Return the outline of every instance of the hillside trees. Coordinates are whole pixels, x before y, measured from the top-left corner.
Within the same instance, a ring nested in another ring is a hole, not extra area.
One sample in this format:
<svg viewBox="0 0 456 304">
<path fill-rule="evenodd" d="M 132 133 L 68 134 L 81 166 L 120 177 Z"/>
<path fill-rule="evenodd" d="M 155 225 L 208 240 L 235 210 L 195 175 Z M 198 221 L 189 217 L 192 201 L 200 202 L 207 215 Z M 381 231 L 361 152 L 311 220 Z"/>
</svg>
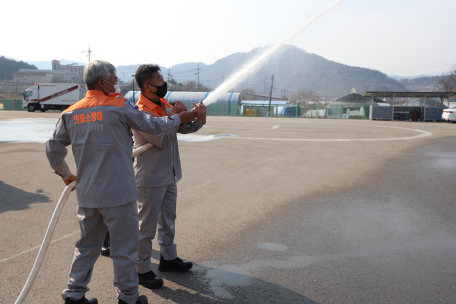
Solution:
<svg viewBox="0 0 456 304">
<path fill-rule="evenodd" d="M 320 94 L 316 92 L 309 89 L 301 89 L 296 92 L 292 93 L 289 99 L 290 102 L 296 104 L 302 105 L 307 104 L 310 102 L 315 102 L 320 100 Z"/>
<path fill-rule="evenodd" d="M 182 83 L 177 82 L 173 79 L 172 78 L 168 87 L 168 91 L 174 91 L 195 92 L 207 92 L 212 91 L 212 89 L 200 83 L 198 88 L 198 84 L 194 81 L 190 81 Z"/>
<path fill-rule="evenodd" d="M 0 60 L 0 79 L 11 80 L 13 79 L 13 74 L 21 69 L 37 69 L 37 67 L 33 65 L 31 65 L 22 61 L 17 61 L 10 59 L 8 59 L 1 55 Z"/>
<path fill-rule="evenodd" d="M 438 82 L 442 90 L 446 92 L 456 92 L 456 65 L 454 65 L 448 73 L 441 76 Z"/>
</svg>

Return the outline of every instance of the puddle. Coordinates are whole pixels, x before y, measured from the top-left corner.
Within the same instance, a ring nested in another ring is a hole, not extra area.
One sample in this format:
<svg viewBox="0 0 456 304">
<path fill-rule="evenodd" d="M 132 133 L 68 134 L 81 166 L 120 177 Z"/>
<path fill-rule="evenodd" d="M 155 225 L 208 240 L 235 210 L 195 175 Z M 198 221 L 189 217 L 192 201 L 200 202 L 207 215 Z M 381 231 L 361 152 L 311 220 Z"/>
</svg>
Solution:
<svg viewBox="0 0 456 304">
<path fill-rule="evenodd" d="M 456 166 L 456 159 L 454 158 L 450 158 L 446 159 L 444 158 L 442 159 L 438 159 L 437 158 L 436 163 L 439 168 L 440 169 L 445 170 L 454 169 Z"/>
<path fill-rule="evenodd" d="M 236 297 L 232 294 L 240 287 L 245 287 L 253 285 L 254 274 L 269 268 L 282 269 L 290 269 L 305 268 L 321 260 L 317 257 L 300 255 L 302 256 L 296 256 L 272 260 L 252 260 L 240 265 L 222 265 L 218 266 L 212 262 L 203 262 L 202 266 L 213 268 L 206 272 L 203 276 L 214 295 L 219 298 L 228 299 L 233 299 Z M 204 271 L 196 267 L 194 271 L 200 272 Z"/>
<path fill-rule="evenodd" d="M 251 285 L 252 281 L 252 278 L 246 275 L 229 271 L 224 269 L 213 269 L 208 271 L 205 275 L 205 280 L 207 280 L 210 288 L 213 293 L 217 298 L 228 299 L 236 299 L 232 292 L 240 287 L 245 287 Z"/>
<path fill-rule="evenodd" d="M 52 136 L 58 119 L 31 118 L 20 118 L 22 119 L 0 120 L 0 142 L 33 142 L 44 143 Z"/>
<path fill-rule="evenodd" d="M 256 246 L 260 249 L 262 249 L 268 251 L 285 251 L 289 248 L 287 246 L 280 244 L 265 242 L 261 243 L 260 243 Z"/>
<path fill-rule="evenodd" d="M 0 120 L 0 142 L 33 142 L 44 143 L 49 139 L 50 139 L 54 131 L 57 119 L 31 118 L 19 118 L 21 119 Z M 236 135 L 230 134 L 203 135 L 183 134 L 178 134 L 177 136 L 179 141 L 190 142 L 203 142 L 216 140 L 228 137 L 236 137 Z"/>
</svg>

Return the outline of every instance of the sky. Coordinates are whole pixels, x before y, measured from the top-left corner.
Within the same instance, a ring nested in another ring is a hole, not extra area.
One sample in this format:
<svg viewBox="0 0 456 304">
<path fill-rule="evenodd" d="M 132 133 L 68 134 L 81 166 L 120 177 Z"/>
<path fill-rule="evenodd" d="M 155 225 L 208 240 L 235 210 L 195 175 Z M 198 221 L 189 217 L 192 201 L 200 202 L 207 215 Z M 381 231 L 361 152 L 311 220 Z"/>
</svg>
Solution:
<svg viewBox="0 0 456 304">
<path fill-rule="evenodd" d="M 84 0 L 69 2 L 43 0 L 37 1 L 7 1 L 2 6 L 2 24 L 10 24 L 11 28 L 2 30 L 0 54 L 17 60 L 32 61 L 63 59 L 87 62 L 86 52 L 89 43 L 92 51 L 91 59 L 107 60 L 116 66 L 146 63 L 156 63 L 167 66 L 188 62 L 200 62 L 211 64 L 221 58 L 237 52 L 247 52 L 256 47 L 275 44 L 328 5 L 333 0 L 181 0 L 153 1 L 147 0 L 113 1 L 90 1 Z M 342 64 L 374 69 L 390 75 L 410 76 L 440 74 L 447 72 L 456 64 L 456 47 L 454 17 L 456 10 L 456 0 L 346 0 L 324 15 L 288 43 Z"/>
</svg>

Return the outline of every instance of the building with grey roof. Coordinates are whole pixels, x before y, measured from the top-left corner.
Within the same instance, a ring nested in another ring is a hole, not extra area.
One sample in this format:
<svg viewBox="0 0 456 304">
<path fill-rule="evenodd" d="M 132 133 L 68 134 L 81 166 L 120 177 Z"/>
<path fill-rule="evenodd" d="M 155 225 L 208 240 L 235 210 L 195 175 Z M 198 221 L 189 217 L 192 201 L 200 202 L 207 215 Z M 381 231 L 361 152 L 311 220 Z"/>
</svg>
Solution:
<svg viewBox="0 0 456 304">
<path fill-rule="evenodd" d="M 62 82 L 78 82 L 78 74 L 71 71 L 63 70 L 45 70 L 25 69 L 21 69 L 13 74 L 13 80 L 20 83 L 39 83 Z"/>
</svg>

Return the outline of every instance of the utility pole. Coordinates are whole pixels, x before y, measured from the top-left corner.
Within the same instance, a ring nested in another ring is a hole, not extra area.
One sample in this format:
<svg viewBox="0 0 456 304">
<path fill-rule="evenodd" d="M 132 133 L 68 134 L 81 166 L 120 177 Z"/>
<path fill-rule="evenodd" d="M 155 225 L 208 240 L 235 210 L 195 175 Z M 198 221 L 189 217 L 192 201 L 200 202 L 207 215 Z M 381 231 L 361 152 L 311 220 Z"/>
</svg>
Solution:
<svg viewBox="0 0 456 304">
<path fill-rule="evenodd" d="M 87 51 L 82 51 L 82 53 L 86 53 L 89 55 L 87 55 L 90 63 L 91 59 L 90 56 L 93 51 L 93 50 L 90 49 L 90 43 Z"/>
<path fill-rule="evenodd" d="M 167 81 L 169 85 L 170 75 L 170 67 L 169 65 L 168 74 L 168 80 Z"/>
<path fill-rule="evenodd" d="M 270 113 L 271 101 L 272 97 L 273 83 L 274 75 L 272 75 L 271 81 L 270 92 L 269 97 L 268 112 L 267 114 L 269 114 L 266 116 L 270 117 Z"/>
<path fill-rule="evenodd" d="M 202 69 L 199 68 L 199 63 L 197 63 L 197 67 L 196 71 L 197 69 L 197 75 L 196 73 L 197 77 L 197 91 L 199 91 L 199 76 L 200 72 L 198 72 Z"/>
</svg>

